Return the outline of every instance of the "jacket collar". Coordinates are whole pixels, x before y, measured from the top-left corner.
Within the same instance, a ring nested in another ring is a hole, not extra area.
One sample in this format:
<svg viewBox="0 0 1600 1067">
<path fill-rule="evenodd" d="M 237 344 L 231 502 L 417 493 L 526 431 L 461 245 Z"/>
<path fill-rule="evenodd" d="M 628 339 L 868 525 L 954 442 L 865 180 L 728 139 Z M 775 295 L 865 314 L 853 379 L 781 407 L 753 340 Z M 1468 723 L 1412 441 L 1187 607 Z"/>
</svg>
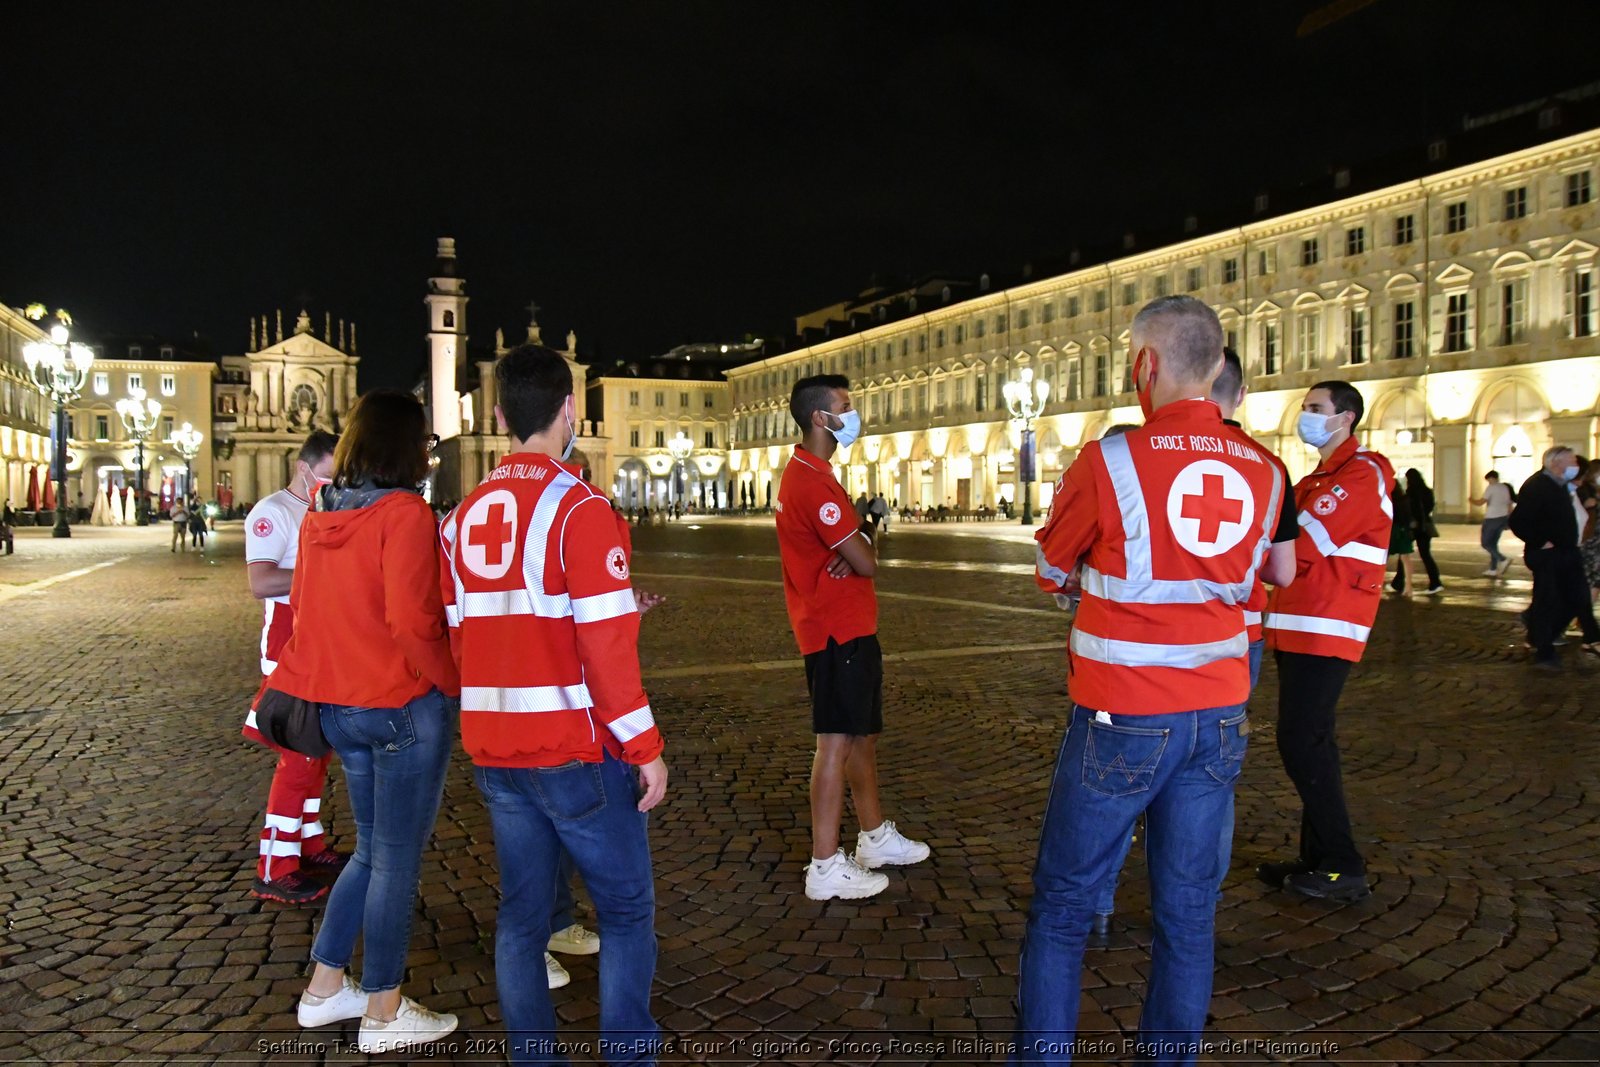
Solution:
<svg viewBox="0 0 1600 1067">
<path fill-rule="evenodd" d="M 1222 421 L 1220 409 L 1214 401 L 1205 397 L 1198 397 L 1168 403 L 1157 410 L 1146 422 L 1147 426 L 1164 421 L 1182 419 L 1199 419 L 1205 421 Z"/>
<path fill-rule="evenodd" d="M 805 450 L 803 446 L 797 444 L 794 449 L 792 458 L 807 467 L 819 473 L 832 475 L 830 466 L 827 462 Z"/>
<path fill-rule="evenodd" d="M 1328 473 L 1341 467 L 1350 460 L 1361 447 L 1357 437 L 1352 433 L 1335 451 L 1330 457 L 1319 464 L 1314 473 Z"/>
</svg>

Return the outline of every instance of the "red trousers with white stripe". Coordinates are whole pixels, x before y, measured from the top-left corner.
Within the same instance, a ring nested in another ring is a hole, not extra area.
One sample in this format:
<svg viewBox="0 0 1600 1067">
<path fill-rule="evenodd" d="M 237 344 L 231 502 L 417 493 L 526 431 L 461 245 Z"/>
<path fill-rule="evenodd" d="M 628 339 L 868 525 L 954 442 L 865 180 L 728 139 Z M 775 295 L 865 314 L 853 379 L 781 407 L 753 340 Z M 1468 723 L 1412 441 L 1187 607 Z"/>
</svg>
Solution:
<svg viewBox="0 0 1600 1067">
<path fill-rule="evenodd" d="M 261 833 L 258 877 L 268 881 L 281 878 L 287 873 L 298 870 L 302 853 L 314 854 L 324 848 L 322 824 L 320 820 L 321 799 L 330 757 L 312 758 L 271 745 L 279 755 L 269 793 L 264 826 Z"/>
</svg>

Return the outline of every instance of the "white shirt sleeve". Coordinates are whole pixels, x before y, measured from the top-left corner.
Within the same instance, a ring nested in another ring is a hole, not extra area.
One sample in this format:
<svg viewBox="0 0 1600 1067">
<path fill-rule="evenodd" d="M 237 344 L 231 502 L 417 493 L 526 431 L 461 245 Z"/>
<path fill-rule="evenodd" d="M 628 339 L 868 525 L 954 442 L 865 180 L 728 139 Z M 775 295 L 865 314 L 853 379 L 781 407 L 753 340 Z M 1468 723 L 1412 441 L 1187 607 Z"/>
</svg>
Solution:
<svg viewBox="0 0 1600 1067">
<path fill-rule="evenodd" d="M 279 567 L 289 553 L 298 530 L 281 509 L 263 499 L 252 508 L 245 522 L 247 563 L 267 562 Z"/>
</svg>

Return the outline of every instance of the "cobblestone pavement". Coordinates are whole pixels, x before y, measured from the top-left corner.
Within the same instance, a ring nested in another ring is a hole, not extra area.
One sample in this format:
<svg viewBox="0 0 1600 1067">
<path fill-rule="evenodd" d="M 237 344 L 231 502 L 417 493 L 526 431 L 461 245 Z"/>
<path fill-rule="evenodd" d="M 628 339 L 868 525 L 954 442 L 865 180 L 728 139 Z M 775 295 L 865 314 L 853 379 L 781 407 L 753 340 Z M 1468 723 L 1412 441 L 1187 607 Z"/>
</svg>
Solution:
<svg viewBox="0 0 1600 1067">
<path fill-rule="evenodd" d="M 882 786 L 890 816 L 934 847 L 931 862 L 893 873 L 890 890 L 870 902 L 814 904 L 801 895 L 811 743 L 803 682 L 783 614 L 773 535 L 765 525 L 706 521 L 637 531 L 636 581 L 671 598 L 646 620 L 642 658 L 673 774 L 669 801 L 652 820 L 661 943 L 654 1009 L 676 1048 L 663 1063 L 754 1063 L 759 1040 L 781 1045 L 764 1063 L 994 1063 L 1008 1034 L 1039 819 L 1063 721 L 1063 617 L 1031 588 L 1031 548 L 1018 537 L 897 528 L 885 546 L 881 633 L 888 656 Z M 247 896 L 271 759 L 236 733 L 253 678 L 258 610 L 244 590 L 238 526 L 224 526 L 206 554 L 169 555 L 163 529 L 89 531 L 65 544 L 27 533 L 0 567 L 5 669 L 0 680 L 0 872 L 0 1059 L 9 1062 L 354 1063 L 354 1026 L 299 1032 L 291 1015 L 318 911 L 262 904 Z M 1277 682 L 1269 665 L 1255 700 L 1255 744 L 1241 780 L 1234 863 L 1219 912 L 1213 1031 L 1215 1062 L 1583 1061 L 1600 1058 L 1596 913 L 1600 666 L 1569 648 L 1567 673 L 1549 677 L 1526 668 L 1509 616 L 1527 586 L 1468 577 L 1483 564 L 1461 532 L 1445 546 L 1446 596 L 1384 605 L 1368 659 L 1355 672 L 1341 708 L 1347 791 L 1376 886 L 1371 899 L 1345 908 L 1294 899 L 1255 883 L 1252 865 L 1291 848 L 1294 798 L 1271 741 Z M 464 1027 L 433 1061 L 494 1062 L 471 1049 L 499 1039 L 491 956 L 497 891 L 488 821 L 458 754 L 424 870 L 406 992 L 461 1017 Z M 1119 901 L 1123 929 L 1085 962 L 1083 1037 L 1114 1043 L 1134 1027 L 1148 960 L 1148 899 L 1136 850 Z M 597 1020 L 595 958 L 568 957 L 574 983 L 553 995 L 574 1037 Z M 327 805 L 335 840 L 351 845 L 337 769 Z M 40 581 L 107 564 L 41 588 Z M 890 1039 L 924 1044 L 891 1052 Z"/>
</svg>

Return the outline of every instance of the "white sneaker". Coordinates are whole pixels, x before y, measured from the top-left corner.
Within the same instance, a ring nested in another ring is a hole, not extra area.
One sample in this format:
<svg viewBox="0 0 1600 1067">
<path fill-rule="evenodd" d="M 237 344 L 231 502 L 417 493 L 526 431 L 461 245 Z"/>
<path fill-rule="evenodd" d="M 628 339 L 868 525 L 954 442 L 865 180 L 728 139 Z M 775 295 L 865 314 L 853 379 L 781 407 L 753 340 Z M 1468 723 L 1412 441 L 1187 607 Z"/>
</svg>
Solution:
<svg viewBox="0 0 1600 1067">
<path fill-rule="evenodd" d="M 438 1040 L 452 1033 L 458 1026 L 457 1017 L 451 1014 L 431 1012 L 409 998 L 402 997 L 396 1018 L 385 1023 L 363 1015 L 357 1041 L 360 1052 L 371 1054 L 398 1050 Z"/>
<path fill-rule="evenodd" d="M 858 899 L 873 896 L 887 888 L 889 879 L 885 876 L 868 870 L 846 855 L 841 847 L 831 859 L 819 861 L 813 858 L 806 869 L 805 895 L 812 900 L 825 900 L 833 898 Z"/>
<path fill-rule="evenodd" d="M 547 971 L 548 988 L 553 990 L 569 985 L 571 979 L 569 972 L 548 951 L 544 955 Z"/>
<path fill-rule="evenodd" d="M 864 832 L 859 833 L 854 859 L 860 865 L 869 869 L 887 865 L 898 866 L 918 863 L 930 857 L 930 849 L 927 844 L 906 838 L 897 829 L 893 821 L 885 820 L 879 828 L 871 834 Z"/>
<path fill-rule="evenodd" d="M 354 981 L 346 974 L 343 986 L 338 992 L 326 997 L 317 997 L 307 992 L 303 993 L 297 1006 L 297 1019 L 300 1026 L 308 1028 L 322 1027 L 342 1020 L 363 1017 L 367 1003 L 367 994 L 361 991 Z"/>
<path fill-rule="evenodd" d="M 600 939 L 599 935 L 586 929 L 583 925 L 575 923 L 552 934 L 547 946 L 549 951 L 578 955 L 596 955 L 600 949 Z"/>
<path fill-rule="evenodd" d="M 1500 572 L 1496 567 L 1491 567 L 1481 572 L 1482 576 L 1493 577 L 1497 577 Z"/>
</svg>

